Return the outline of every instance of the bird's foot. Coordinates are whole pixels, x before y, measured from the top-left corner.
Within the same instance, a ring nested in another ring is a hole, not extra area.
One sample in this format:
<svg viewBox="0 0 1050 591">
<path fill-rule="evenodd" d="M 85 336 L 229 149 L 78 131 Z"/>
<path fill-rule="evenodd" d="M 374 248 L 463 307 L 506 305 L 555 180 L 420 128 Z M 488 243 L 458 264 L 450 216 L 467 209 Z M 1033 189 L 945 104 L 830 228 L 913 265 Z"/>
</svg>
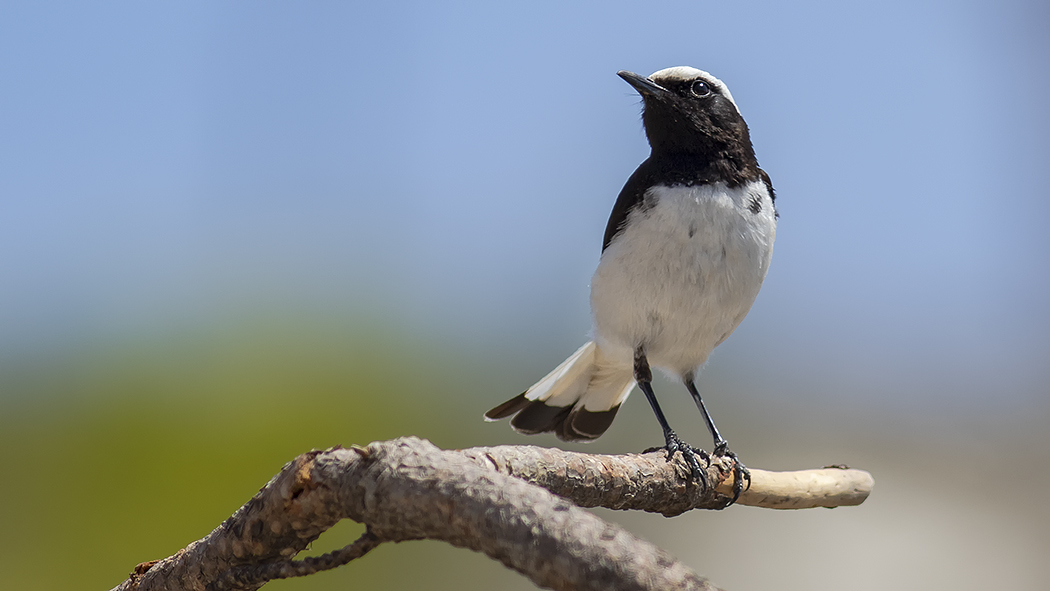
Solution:
<svg viewBox="0 0 1050 591">
<path fill-rule="evenodd" d="M 702 487 L 706 486 L 706 481 L 703 476 L 703 469 L 698 458 L 702 458 L 705 464 L 710 465 L 710 459 L 706 451 L 691 446 L 681 440 L 673 430 L 669 430 L 665 435 L 665 446 L 646 449 L 642 453 L 647 453 L 663 449 L 665 451 L 667 461 L 673 461 L 675 452 L 680 452 L 690 469 L 691 475 L 694 480 L 700 483 Z"/>
<path fill-rule="evenodd" d="M 737 458 L 736 454 L 729 450 L 727 441 L 723 440 L 715 445 L 713 455 L 720 458 L 726 458 L 732 460 L 734 481 L 733 488 L 733 498 L 725 505 L 727 507 L 735 503 L 744 489 L 744 481 L 747 480 L 747 488 L 749 489 L 751 485 L 751 475 L 749 469 Z"/>
</svg>

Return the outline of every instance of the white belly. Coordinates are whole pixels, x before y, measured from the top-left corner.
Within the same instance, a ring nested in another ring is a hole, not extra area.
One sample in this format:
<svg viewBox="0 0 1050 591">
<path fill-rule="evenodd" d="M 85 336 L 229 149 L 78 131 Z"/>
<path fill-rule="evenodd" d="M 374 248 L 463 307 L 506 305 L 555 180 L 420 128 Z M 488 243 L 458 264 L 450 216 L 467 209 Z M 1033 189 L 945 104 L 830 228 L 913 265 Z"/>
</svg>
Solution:
<svg viewBox="0 0 1050 591">
<path fill-rule="evenodd" d="M 604 251 L 591 283 L 591 300 L 596 340 L 607 356 L 629 365 L 633 363 L 633 351 L 643 345 L 650 364 L 686 376 L 705 362 L 712 350 L 734 331 L 753 304 L 770 265 L 777 221 L 772 202 L 765 184 L 757 181 L 730 190 L 723 184 L 692 187 L 655 187 L 646 194 L 645 205 L 631 212 L 625 228 Z"/>
</svg>

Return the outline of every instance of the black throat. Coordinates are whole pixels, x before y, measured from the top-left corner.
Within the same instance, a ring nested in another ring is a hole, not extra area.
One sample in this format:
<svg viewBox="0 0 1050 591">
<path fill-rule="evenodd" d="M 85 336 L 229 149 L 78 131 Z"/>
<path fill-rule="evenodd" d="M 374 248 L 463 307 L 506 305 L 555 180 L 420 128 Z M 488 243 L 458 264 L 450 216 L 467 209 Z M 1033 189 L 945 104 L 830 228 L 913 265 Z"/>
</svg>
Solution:
<svg viewBox="0 0 1050 591">
<path fill-rule="evenodd" d="M 677 95 L 671 95 L 666 97 L 646 99 L 643 114 L 643 124 L 652 150 L 649 158 L 641 167 L 651 167 L 657 183 L 693 185 L 703 183 L 725 182 L 731 188 L 759 178 L 759 168 L 746 123 L 732 102 L 723 96 L 713 96 L 700 107 Z"/>
</svg>

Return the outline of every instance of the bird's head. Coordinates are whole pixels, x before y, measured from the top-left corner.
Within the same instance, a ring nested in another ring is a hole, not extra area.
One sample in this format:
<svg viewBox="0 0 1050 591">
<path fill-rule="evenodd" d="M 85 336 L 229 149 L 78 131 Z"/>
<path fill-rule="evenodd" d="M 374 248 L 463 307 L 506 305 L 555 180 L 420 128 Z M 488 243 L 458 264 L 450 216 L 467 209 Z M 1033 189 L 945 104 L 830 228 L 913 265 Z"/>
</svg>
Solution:
<svg viewBox="0 0 1050 591">
<path fill-rule="evenodd" d="M 691 67 L 680 66 L 659 70 L 648 77 L 622 70 L 617 74 L 638 91 L 644 101 L 643 122 L 649 142 L 654 151 L 663 150 L 678 152 L 721 152 L 731 146 L 751 146 L 748 129 L 729 90 L 722 81 L 708 73 Z"/>
</svg>

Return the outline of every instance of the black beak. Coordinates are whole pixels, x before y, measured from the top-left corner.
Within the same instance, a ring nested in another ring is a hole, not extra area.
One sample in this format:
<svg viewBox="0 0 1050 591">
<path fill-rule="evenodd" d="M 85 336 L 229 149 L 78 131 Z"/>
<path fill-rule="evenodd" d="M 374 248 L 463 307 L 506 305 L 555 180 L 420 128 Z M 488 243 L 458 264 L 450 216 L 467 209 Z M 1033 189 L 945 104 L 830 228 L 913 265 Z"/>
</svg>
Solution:
<svg viewBox="0 0 1050 591">
<path fill-rule="evenodd" d="M 669 91 L 651 81 L 650 79 L 629 71 L 621 70 L 617 74 L 639 92 L 644 98 L 649 96 L 658 97 L 666 95 Z"/>
</svg>

